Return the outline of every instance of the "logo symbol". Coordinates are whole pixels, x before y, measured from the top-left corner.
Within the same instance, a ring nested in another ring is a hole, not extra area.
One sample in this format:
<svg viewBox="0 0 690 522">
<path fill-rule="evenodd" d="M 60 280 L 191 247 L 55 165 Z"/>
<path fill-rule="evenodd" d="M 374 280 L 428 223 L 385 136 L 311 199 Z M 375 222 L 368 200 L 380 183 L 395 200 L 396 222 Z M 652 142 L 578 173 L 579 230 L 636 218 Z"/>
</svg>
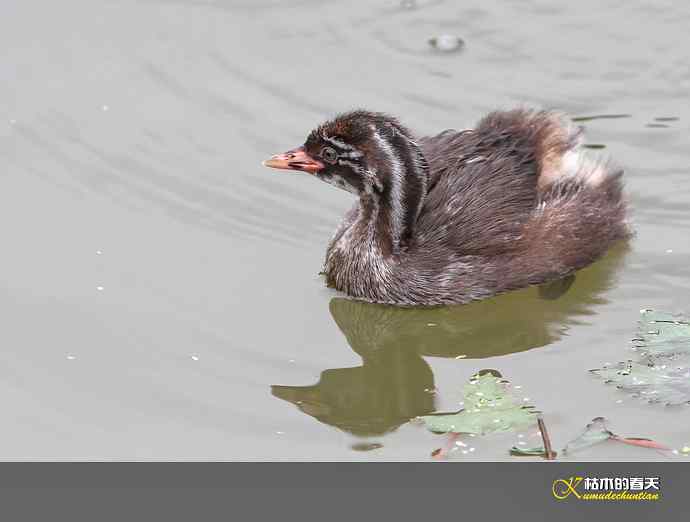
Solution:
<svg viewBox="0 0 690 522">
<path fill-rule="evenodd" d="M 571 494 L 580 500 L 581 494 L 576 489 L 577 487 L 583 479 L 582 477 L 571 477 L 568 479 L 560 479 L 554 480 L 552 487 L 552 492 L 555 498 L 559 500 L 563 500 L 569 497 Z"/>
</svg>

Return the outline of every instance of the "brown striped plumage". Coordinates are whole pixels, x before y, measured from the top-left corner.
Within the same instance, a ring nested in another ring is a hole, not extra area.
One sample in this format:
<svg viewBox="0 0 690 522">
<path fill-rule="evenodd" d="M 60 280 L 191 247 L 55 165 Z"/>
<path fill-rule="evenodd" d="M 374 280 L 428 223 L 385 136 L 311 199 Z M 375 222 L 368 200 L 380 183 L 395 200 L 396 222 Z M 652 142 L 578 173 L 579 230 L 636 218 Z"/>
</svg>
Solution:
<svg viewBox="0 0 690 522">
<path fill-rule="evenodd" d="M 514 289 L 565 277 L 601 257 L 614 242 L 630 237 L 621 180 L 622 172 L 597 159 L 590 158 L 581 145 L 581 130 L 560 114 L 544 111 L 515 110 L 488 114 L 474 130 L 444 132 L 435 136 L 416 139 L 397 120 L 384 114 L 359 111 L 344 114 L 312 131 L 303 147 L 267 161 L 268 166 L 309 171 L 321 179 L 360 195 L 358 203 L 347 214 L 328 246 L 324 268 L 327 284 L 358 299 L 404 305 L 433 305 L 468 302 Z"/>
</svg>

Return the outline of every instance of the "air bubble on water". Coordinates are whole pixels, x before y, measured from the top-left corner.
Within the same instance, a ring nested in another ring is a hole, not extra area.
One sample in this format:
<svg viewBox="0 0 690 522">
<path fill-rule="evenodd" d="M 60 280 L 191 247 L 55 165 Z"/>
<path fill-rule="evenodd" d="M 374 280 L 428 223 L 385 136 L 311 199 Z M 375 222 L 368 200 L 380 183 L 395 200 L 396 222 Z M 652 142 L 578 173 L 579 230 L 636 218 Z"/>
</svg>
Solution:
<svg viewBox="0 0 690 522">
<path fill-rule="evenodd" d="M 98 255 L 102 255 L 103 252 L 101 250 L 97 250 L 96 253 Z"/>
<path fill-rule="evenodd" d="M 454 35 L 442 34 L 443 35 L 436 36 L 429 39 L 428 42 L 431 46 L 440 51 L 445 52 L 451 52 L 459 50 L 463 45 L 464 43 L 462 39 Z"/>
<path fill-rule="evenodd" d="M 76 356 L 71 354 L 69 354 L 66 356 L 67 360 L 75 360 L 76 358 Z"/>
<path fill-rule="evenodd" d="M 194 354 L 189 357 L 194 361 L 199 361 L 199 359 L 200 359 L 198 355 Z"/>
<path fill-rule="evenodd" d="M 282 431 L 276 431 L 276 434 L 278 435 L 282 435 L 285 433 Z"/>
<path fill-rule="evenodd" d="M 95 288 L 99 291 L 103 291 L 104 289 L 104 287 L 102 286 L 98 286 Z"/>
<path fill-rule="evenodd" d="M 666 253 L 671 254 L 669 253 L 673 253 L 673 250 L 672 249 L 668 249 L 667 248 Z"/>
</svg>

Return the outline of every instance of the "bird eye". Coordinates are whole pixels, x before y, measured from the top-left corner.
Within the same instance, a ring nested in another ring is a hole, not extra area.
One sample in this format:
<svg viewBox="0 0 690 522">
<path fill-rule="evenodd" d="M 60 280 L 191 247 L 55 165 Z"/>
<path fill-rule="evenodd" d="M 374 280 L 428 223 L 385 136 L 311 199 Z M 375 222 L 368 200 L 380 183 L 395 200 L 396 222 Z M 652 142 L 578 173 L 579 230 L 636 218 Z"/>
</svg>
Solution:
<svg viewBox="0 0 690 522">
<path fill-rule="evenodd" d="M 334 148 L 328 147 L 324 147 L 321 152 L 321 156 L 326 162 L 331 163 L 335 163 L 338 157 L 337 153 Z"/>
</svg>

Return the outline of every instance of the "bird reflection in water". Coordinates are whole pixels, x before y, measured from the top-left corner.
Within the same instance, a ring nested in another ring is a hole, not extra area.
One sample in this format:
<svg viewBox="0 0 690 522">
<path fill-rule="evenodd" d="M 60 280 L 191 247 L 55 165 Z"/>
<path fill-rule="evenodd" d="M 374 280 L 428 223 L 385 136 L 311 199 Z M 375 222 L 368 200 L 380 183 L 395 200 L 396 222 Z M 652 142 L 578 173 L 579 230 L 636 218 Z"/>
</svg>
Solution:
<svg viewBox="0 0 690 522">
<path fill-rule="evenodd" d="M 606 303 L 605 294 L 614 282 L 615 275 L 623 262 L 626 248 L 621 246 L 593 265 L 578 272 L 575 279 L 541 287 L 531 288 L 466 305 L 431 308 L 403 308 L 336 298 L 330 301 L 330 312 L 351 348 L 363 359 L 360 367 L 325 369 L 316 384 L 305 386 L 273 385 L 271 389 L 273 395 L 296 405 L 300 410 L 322 422 L 358 436 L 377 436 L 393 430 L 413 418 L 434 411 L 434 375 L 423 356 L 471 359 L 480 359 L 524 351 L 545 346 L 561 338 L 567 330 L 595 313 L 597 305 Z"/>
</svg>

